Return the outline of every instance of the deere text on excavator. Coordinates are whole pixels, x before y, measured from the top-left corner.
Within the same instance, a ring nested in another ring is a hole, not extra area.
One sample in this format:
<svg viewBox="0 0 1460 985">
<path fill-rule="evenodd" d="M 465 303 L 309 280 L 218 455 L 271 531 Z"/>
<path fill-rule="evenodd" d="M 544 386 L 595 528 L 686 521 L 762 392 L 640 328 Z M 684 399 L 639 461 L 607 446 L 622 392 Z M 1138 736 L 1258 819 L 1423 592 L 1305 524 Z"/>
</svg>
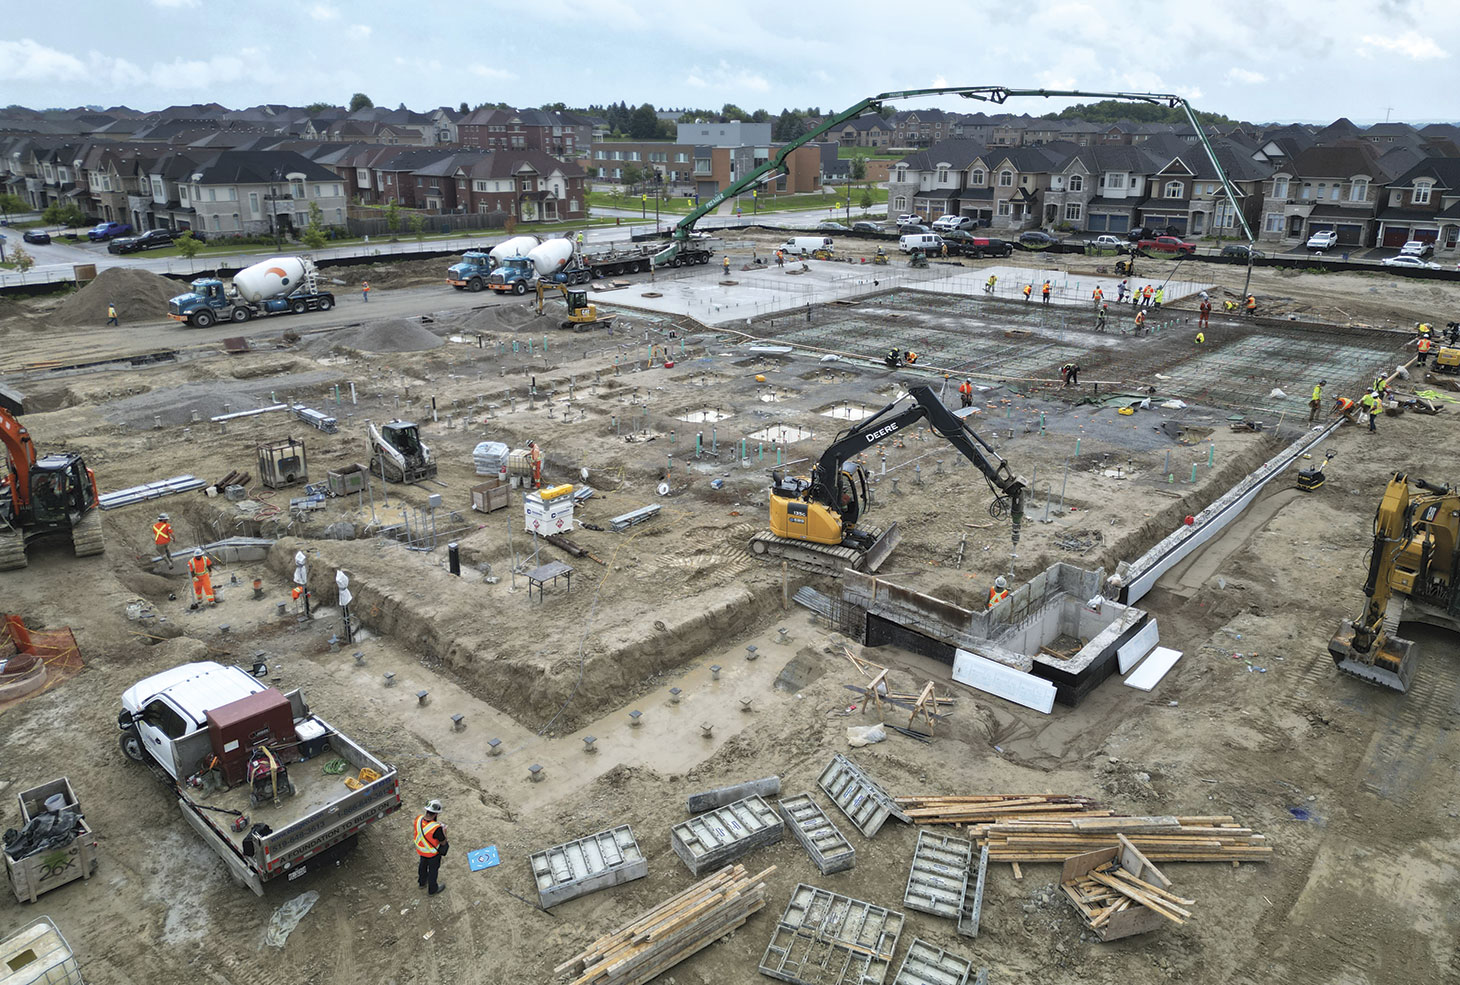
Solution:
<svg viewBox="0 0 1460 985">
<path fill-rule="evenodd" d="M 1329 652 L 1342 672 L 1404 693 L 1409 687 L 1419 657 L 1415 644 L 1396 635 L 1400 622 L 1406 618 L 1460 631 L 1459 554 L 1456 535 L 1460 535 L 1460 491 L 1395 472 L 1377 509 L 1373 525 L 1374 538 L 1364 592 L 1367 598 L 1363 613 L 1355 620 L 1344 620 L 1338 634 L 1329 642 Z"/>
<path fill-rule="evenodd" d="M 811 571 L 836 576 L 844 569 L 876 571 L 902 537 L 895 521 L 884 532 L 856 526 L 873 504 L 865 472 L 854 456 L 926 419 L 933 433 L 949 442 L 981 471 L 995 496 L 988 509 L 994 519 L 1012 518 L 1012 540 L 1017 545 L 1023 516 L 1024 479 L 1013 474 L 1004 460 L 956 414 L 947 409 L 929 386 L 912 386 L 907 395 L 841 433 L 823 453 L 807 479 L 773 472 L 769 507 L 770 529 L 754 535 L 748 546 L 755 555 L 780 557 Z"/>
<path fill-rule="evenodd" d="M 26 547 L 39 538 L 61 534 L 69 535 L 76 556 L 81 557 L 103 553 L 105 544 L 98 506 L 99 500 L 95 477 L 78 452 L 71 451 L 38 457 L 28 430 L 6 409 L 0 406 L 0 444 L 4 449 L 7 468 L 0 477 L 0 571 L 26 567 Z"/>
</svg>

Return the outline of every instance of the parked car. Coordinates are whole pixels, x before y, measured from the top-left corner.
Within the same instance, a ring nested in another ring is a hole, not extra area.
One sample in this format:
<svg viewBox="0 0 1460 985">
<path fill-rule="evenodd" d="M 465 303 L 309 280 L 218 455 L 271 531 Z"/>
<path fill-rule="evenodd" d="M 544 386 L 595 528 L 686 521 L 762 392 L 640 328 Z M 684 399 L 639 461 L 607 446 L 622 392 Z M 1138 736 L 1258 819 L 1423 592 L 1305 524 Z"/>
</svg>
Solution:
<svg viewBox="0 0 1460 985">
<path fill-rule="evenodd" d="M 1183 232 L 1173 226 L 1168 226 L 1163 229 L 1159 229 L 1151 227 L 1137 227 L 1129 231 L 1126 236 L 1127 240 L 1134 243 L 1144 239 L 1151 239 L 1163 236 L 1179 237 Z"/>
<path fill-rule="evenodd" d="M 137 252 L 148 249 L 166 247 L 172 245 L 174 238 L 173 231 L 165 229 L 153 229 L 132 237 L 120 237 L 112 240 L 108 245 L 108 252 L 116 254 L 123 254 Z"/>
<path fill-rule="evenodd" d="M 910 213 L 901 214 L 897 219 L 897 224 L 900 226 L 910 224 L 923 224 L 923 216 Z"/>
<path fill-rule="evenodd" d="M 1220 256 L 1246 260 L 1250 258 L 1263 258 L 1266 254 L 1262 251 L 1243 244 L 1230 244 L 1223 247 Z"/>
<path fill-rule="evenodd" d="M 941 233 L 957 230 L 970 231 L 977 228 L 978 224 L 977 220 L 973 217 L 953 215 L 943 215 L 933 223 L 933 229 Z"/>
<path fill-rule="evenodd" d="M 1382 260 L 1384 266 L 1424 269 L 1440 269 L 1438 264 L 1426 261 L 1419 257 L 1410 255 L 1399 255 Z"/>
<path fill-rule="evenodd" d="M 1308 240 L 1306 246 L 1310 249 L 1325 250 L 1336 246 L 1338 242 L 1336 230 L 1320 230 L 1312 235 Z"/>
<path fill-rule="evenodd" d="M 1183 240 L 1176 236 L 1160 236 L 1139 240 L 1136 247 L 1140 250 L 1158 253 L 1194 255 L 1197 245 Z"/>
<path fill-rule="evenodd" d="M 1434 251 L 1434 246 L 1432 242 L 1417 240 L 1409 240 L 1401 247 L 1400 255 L 1405 256 L 1426 257 L 1432 255 Z"/>
<path fill-rule="evenodd" d="M 52 242 L 50 234 L 42 230 L 31 229 L 24 232 L 22 237 L 24 242 L 39 245 L 47 245 Z"/>
<path fill-rule="evenodd" d="M 853 223 L 852 231 L 863 232 L 880 233 L 884 231 L 883 224 L 869 221 L 860 221 Z"/>
<path fill-rule="evenodd" d="M 115 222 L 101 222 L 87 232 L 87 238 L 92 241 L 105 241 L 116 237 L 129 235 L 133 232 L 131 224 Z"/>
<path fill-rule="evenodd" d="M 910 253 L 916 250 L 920 250 L 929 255 L 940 254 L 943 245 L 943 241 L 939 234 L 928 232 L 902 235 L 899 240 L 898 250 L 905 253 Z"/>
<path fill-rule="evenodd" d="M 899 224 L 897 231 L 899 235 L 909 235 L 923 233 L 927 233 L 932 231 L 928 226 L 917 223 Z"/>
<path fill-rule="evenodd" d="M 1047 232 L 1036 230 L 1029 230 L 1020 234 L 1019 239 L 1020 245 L 1028 249 L 1040 250 L 1047 249 L 1059 245 L 1059 240 Z"/>
<path fill-rule="evenodd" d="M 815 230 L 822 231 L 843 232 L 850 231 L 850 228 L 844 224 L 832 221 L 822 221 L 815 226 Z"/>
<path fill-rule="evenodd" d="M 941 235 L 949 248 L 950 254 L 981 258 L 987 256 L 1006 257 L 1012 254 L 1014 246 L 1005 240 L 976 236 L 964 230 L 954 230 Z"/>
<path fill-rule="evenodd" d="M 1121 250 L 1126 247 L 1126 242 L 1117 236 L 1109 234 L 1103 234 L 1096 237 L 1087 244 L 1087 249 L 1092 251 L 1113 250 Z"/>
</svg>

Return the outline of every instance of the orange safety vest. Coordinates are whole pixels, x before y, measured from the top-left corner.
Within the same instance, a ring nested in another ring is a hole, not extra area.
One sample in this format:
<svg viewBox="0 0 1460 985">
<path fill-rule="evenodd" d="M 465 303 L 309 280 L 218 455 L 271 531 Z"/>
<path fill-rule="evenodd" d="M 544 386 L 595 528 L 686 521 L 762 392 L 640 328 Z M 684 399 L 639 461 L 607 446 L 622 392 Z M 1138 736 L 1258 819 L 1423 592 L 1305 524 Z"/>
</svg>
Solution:
<svg viewBox="0 0 1460 985">
<path fill-rule="evenodd" d="M 153 527 L 154 539 L 157 546 L 165 546 L 171 543 L 172 537 L 172 529 L 169 523 L 161 522 L 156 522 Z"/>
<path fill-rule="evenodd" d="M 1138 311 L 1135 320 L 1135 324 L 1139 326 L 1143 324 L 1145 319 L 1145 315 L 1144 311 Z"/>
<path fill-rule="evenodd" d="M 1427 337 L 1419 339 L 1418 346 L 1418 350 L 1423 353 L 1430 351 L 1431 345 L 1430 339 Z"/>
<path fill-rule="evenodd" d="M 196 579 L 207 575 L 210 565 L 210 561 L 206 556 L 190 558 L 187 564 L 187 569 Z"/>
<path fill-rule="evenodd" d="M 973 388 L 970 383 L 966 382 L 958 387 L 958 393 L 971 396 L 973 392 Z"/>
<path fill-rule="evenodd" d="M 1103 292 L 1098 286 L 1093 293 L 1093 297 L 1097 302 L 1103 298 Z"/>
<path fill-rule="evenodd" d="M 415 831 L 414 846 L 419 855 L 423 857 L 435 857 L 439 852 L 439 844 L 432 839 L 441 828 L 440 822 L 426 820 L 425 814 L 417 816 L 415 820 L 414 831 Z"/>
<path fill-rule="evenodd" d="M 1253 310 L 1256 306 L 1256 301 L 1254 296 L 1249 296 L 1246 301 L 1246 306 L 1248 310 Z"/>
<path fill-rule="evenodd" d="M 1354 401 L 1340 397 L 1336 399 L 1338 412 L 1346 413 L 1354 407 Z"/>
<path fill-rule="evenodd" d="M 1145 298 L 1149 298 L 1153 296 L 1154 291 L 1151 285 L 1144 286 L 1143 295 Z"/>
<path fill-rule="evenodd" d="M 1032 291 L 1032 285 L 1026 285 L 1023 291 L 1024 295 L 1028 298 Z"/>
<path fill-rule="evenodd" d="M 1050 282 L 1045 282 L 1042 286 L 1042 293 L 1046 295 L 1050 293 L 1051 287 Z"/>
<path fill-rule="evenodd" d="M 1000 590 L 995 587 L 991 587 L 989 591 L 988 607 L 991 608 L 1009 595 L 1008 590 Z"/>
</svg>

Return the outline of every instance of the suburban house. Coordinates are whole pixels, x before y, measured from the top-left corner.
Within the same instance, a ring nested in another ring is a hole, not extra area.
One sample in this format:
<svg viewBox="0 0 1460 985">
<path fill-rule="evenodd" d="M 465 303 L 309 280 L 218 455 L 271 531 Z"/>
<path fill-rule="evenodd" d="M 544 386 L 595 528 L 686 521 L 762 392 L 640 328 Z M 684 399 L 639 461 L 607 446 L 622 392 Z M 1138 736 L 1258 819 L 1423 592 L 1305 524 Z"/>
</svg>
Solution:
<svg viewBox="0 0 1460 985">
<path fill-rule="evenodd" d="M 587 164 L 602 180 L 623 181 L 637 171 L 662 174 L 665 188 L 673 194 L 712 196 L 739 178 L 767 162 L 777 149 L 774 144 L 716 145 L 690 143 L 605 141 L 593 143 Z M 807 144 L 794 150 L 787 159 L 785 170 L 763 188 L 777 194 L 814 192 L 822 187 L 821 153 L 816 144 Z M 702 125 L 681 125 L 681 132 L 697 134 Z M 749 212 L 753 207 L 753 196 L 746 192 L 744 208 Z M 717 130 L 721 125 L 710 125 Z"/>
<path fill-rule="evenodd" d="M 840 127 L 830 131 L 824 136 L 828 140 L 833 140 L 841 146 L 873 148 L 887 145 L 892 137 L 892 130 L 885 120 L 875 114 L 865 114 L 847 122 Z"/>
<path fill-rule="evenodd" d="M 483 156 L 468 167 L 463 164 L 458 170 L 458 176 L 469 184 L 465 187 L 466 199 L 462 200 L 458 189 L 458 205 L 473 213 L 504 212 L 523 221 L 544 221 L 587 218 L 585 171 L 575 163 L 560 161 L 540 151 L 520 151 L 501 151 Z"/>
<path fill-rule="evenodd" d="M 1047 224 L 1065 223 L 1075 229 L 1122 234 L 1139 225 L 1136 216 L 1147 195 L 1147 180 L 1156 167 L 1151 156 L 1142 150 L 1128 145 L 1100 143 L 1073 153 L 1051 176 L 1044 197 L 1044 212 Z"/>
<path fill-rule="evenodd" d="M 1382 170 L 1376 145 L 1351 139 L 1340 145 L 1312 145 L 1289 157 L 1271 159 L 1272 174 L 1266 184 L 1266 201 L 1259 238 L 1265 241 L 1299 244 L 1321 230 L 1334 230 L 1341 246 L 1358 247 L 1373 244 L 1376 227 L 1376 207 L 1387 175 Z"/>
<path fill-rule="evenodd" d="M 1430 157 L 1389 182 L 1377 211 L 1379 245 L 1396 248 L 1411 239 L 1434 242 L 1437 252 L 1454 254 L 1460 244 L 1460 157 Z"/>
<path fill-rule="evenodd" d="M 975 141 L 954 139 L 916 153 L 893 164 L 889 184 L 889 207 L 892 214 L 911 212 L 932 219 L 943 214 L 958 214 L 976 218 L 999 230 L 1022 230 L 1040 218 L 1042 193 L 1048 186 L 1051 171 L 1064 156 L 1058 147 L 987 147 Z"/>
<path fill-rule="evenodd" d="M 307 228 L 311 204 L 319 207 L 323 224 L 331 226 L 344 225 L 346 200 L 343 181 L 329 170 L 296 153 L 285 151 L 231 151 L 222 152 L 198 162 L 191 174 L 177 182 L 181 209 L 191 208 L 194 216 L 191 226 L 213 235 L 261 235 L 275 232 L 290 236 Z"/>
<path fill-rule="evenodd" d="M 1141 203 L 1138 224 L 1158 230 L 1174 229 L 1178 235 L 1197 237 L 1212 235 L 1245 238 L 1217 171 L 1201 144 L 1187 142 L 1177 133 L 1166 133 L 1135 144 L 1159 165 L 1150 174 L 1147 202 Z M 1213 138 L 1210 142 L 1237 195 L 1237 205 L 1248 224 L 1256 234 L 1264 200 L 1264 181 L 1272 172 L 1270 167 L 1253 159 L 1249 148 L 1224 138 Z"/>
<path fill-rule="evenodd" d="M 509 110 L 481 108 L 457 120 L 457 130 L 462 147 L 491 151 L 504 150 L 533 150 L 564 158 L 576 156 L 580 150 L 579 137 L 583 124 L 565 121 L 559 114 L 536 110 Z"/>
</svg>

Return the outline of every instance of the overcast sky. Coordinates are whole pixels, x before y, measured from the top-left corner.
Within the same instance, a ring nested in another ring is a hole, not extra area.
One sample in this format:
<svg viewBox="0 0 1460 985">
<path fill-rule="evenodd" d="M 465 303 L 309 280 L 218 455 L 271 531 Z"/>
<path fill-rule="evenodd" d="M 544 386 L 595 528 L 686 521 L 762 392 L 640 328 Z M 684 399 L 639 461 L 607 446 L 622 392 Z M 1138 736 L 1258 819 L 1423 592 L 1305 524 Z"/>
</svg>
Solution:
<svg viewBox="0 0 1460 985">
<path fill-rule="evenodd" d="M 146 111 L 175 103 L 216 102 L 235 108 L 261 103 L 345 102 L 359 90 L 381 106 L 418 108 L 502 100 L 522 108 L 559 100 L 575 106 L 621 100 L 667 107 L 739 105 L 746 109 L 818 106 L 825 112 L 842 109 L 875 92 L 949 85 L 1176 92 L 1199 108 L 1257 122 L 1276 120 L 1460 121 L 1460 3 L 1455 0 L 1132 0 L 912 4 L 842 0 L 832 3 L 648 3 L 629 0 L 556 0 L 534 3 L 337 0 L 73 0 L 61 5 L 20 1 L 9 6 L 0 33 L 0 100 L 37 107 L 123 104 Z M 1008 110 L 1038 114 L 1061 108 L 1073 100 L 1011 99 Z M 935 105 L 972 111 L 987 105 L 956 99 L 897 103 L 893 108 Z"/>
</svg>

